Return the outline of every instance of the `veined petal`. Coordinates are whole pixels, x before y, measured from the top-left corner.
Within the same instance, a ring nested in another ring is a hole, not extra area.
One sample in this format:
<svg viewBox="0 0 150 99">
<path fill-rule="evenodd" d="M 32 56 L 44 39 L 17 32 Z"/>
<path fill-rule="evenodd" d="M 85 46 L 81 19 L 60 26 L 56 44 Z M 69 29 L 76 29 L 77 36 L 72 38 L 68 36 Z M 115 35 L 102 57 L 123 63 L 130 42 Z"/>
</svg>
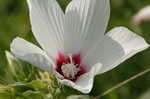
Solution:
<svg viewBox="0 0 150 99">
<path fill-rule="evenodd" d="M 46 55 L 44 51 L 43 51 L 38 47 L 28 42 L 21 38 L 16 38 L 16 40 L 15 38 L 11 44 L 11 51 L 16 57 L 20 59 L 28 62 L 34 65 L 43 70 L 47 71 L 51 73 L 54 73 L 53 66 L 52 68 L 53 63 L 50 58 Z"/>
<path fill-rule="evenodd" d="M 77 90 L 82 92 L 83 93 L 88 93 L 92 90 L 95 74 L 96 76 L 98 72 L 99 74 L 100 68 L 101 70 L 102 64 L 100 63 L 98 63 L 92 67 L 90 71 L 85 74 L 84 74 L 78 78 L 78 79 L 75 83 L 69 80 L 64 79 L 66 80 L 60 80 L 60 82 L 68 86 L 70 86 Z"/>
<path fill-rule="evenodd" d="M 112 69 L 117 66 L 124 61 L 137 53 L 149 47 L 149 46 L 142 37 L 139 36 L 132 32 L 126 28 L 122 27 L 118 27 L 113 29 L 109 32 L 108 32 L 102 42 L 97 43 L 91 52 L 84 58 L 84 62 L 90 66 L 95 63 L 97 62 L 101 62 L 103 65 L 103 69 L 102 67 L 99 73 L 103 73 Z"/>
<path fill-rule="evenodd" d="M 66 51 L 75 53 L 74 49 L 76 49 L 76 51 L 79 51 L 81 48 L 83 53 L 86 53 L 87 49 L 88 51 L 98 39 L 103 38 L 106 27 L 108 23 L 110 13 L 110 9 L 109 0 L 72 0 L 68 6 L 66 10 L 65 23 L 66 32 L 64 38 L 65 36 L 65 45 Z"/>
<path fill-rule="evenodd" d="M 58 50 L 63 50 L 63 35 L 64 31 L 63 26 L 64 18 L 64 14 L 60 7 L 56 1 L 57 0 L 27 0 L 28 2 L 30 14 L 30 17 L 32 28 L 33 33 L 37 40 L 44 50 L 46 50 L 50 56 L 55 57 Z"/>
</svg>

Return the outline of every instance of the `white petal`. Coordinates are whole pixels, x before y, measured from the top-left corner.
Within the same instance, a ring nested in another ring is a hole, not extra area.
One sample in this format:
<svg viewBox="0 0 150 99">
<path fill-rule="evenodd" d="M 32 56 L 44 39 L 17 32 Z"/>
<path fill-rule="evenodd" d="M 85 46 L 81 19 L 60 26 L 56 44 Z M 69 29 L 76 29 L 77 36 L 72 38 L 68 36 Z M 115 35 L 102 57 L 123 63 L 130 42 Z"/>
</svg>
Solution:
<svg viewBox="0 0 150 99">
<path fill-rule="evenodd" d="M 139 36 L 132 32 L 126 28 L 122 27 L 118 27 L 113 29 L 109 32 L 108 32 L 102 42 L 96 44 L 95 47 L 84 59 L 84 61 L 89 67 L 98 62 L 101 62 L 103 64 L 103 68 L 101 69 L 99 73 L 102 73 L 108 71 L 112 69 L 121 63 L 135 54 L 149 47 L 149 46 L 142 37 Z"/>
<path fill-rule="evenodd" d="M 136 14 L 135 15 L 133 18 L 133 22 L 138 25 L 139 24 L 143 21 L 150 21 L 150 6 L 147 6 L 143 8 Z"/>
<path fill-rule="evenodd" d="M 110 13 L 110 9 L 109 0 L 72 0 L 68 6 L 66 10 L 66 15 L 65 19 L 66 27 L 66 31 L 65 36 L 64 36 L 66 41 L 65 42 L 66 46 L 65 44 L 66 51 L 73 53 L 81 49 L 81 47 L 83 48 L 82 51 L 85 52 L 89 49 L 91 48 L 95 41 L 96 41 L 100 38 L 103 38 L 109 18 Z"/>
<path fill-rule="evenodd" d="M 40 44 L 44 50 L 45 50 L 53 57 L 55 56 L 58 50 L 63 50 L 63 36 L 64 30 L 63 28 L 64 14 L 63 12 L 56 1 L 57 0 L 27 0 L 28 2 L 30 12 L 30 16 L 32 28 L 33 33 L 37 40 Z"/>
<path fill-rule="evenodd" d="M 28 42 L 21 38 L 16 38 L 16 40 L 15 38 L 11 44 L 11 51 L 16 57 L 20 59 L 28 62 L 36 66 L 41 69 L 49 72 L 52 73 L 54 72 L 53 69 L 52 65 L 53 63 L 45 53 L 45 52 L 41 50 L 41 49 L 34 45 Z"/>
<path fill-rule="evenodd" d="M 75 83 L 71 81 L 67 80 L 60 80 L 60 82 L 68 86 L 70 86 L 77 90 L 82 92 L 83 93 L 89 93 L 92 89 L 95 75 L 99 72 L 102 66 L 102 64 L 98 63 L 97 64 L 92 67 L 92 68 L 88 73 L 84 74 L 81 76 L 79 78 Z"/>
</svg>

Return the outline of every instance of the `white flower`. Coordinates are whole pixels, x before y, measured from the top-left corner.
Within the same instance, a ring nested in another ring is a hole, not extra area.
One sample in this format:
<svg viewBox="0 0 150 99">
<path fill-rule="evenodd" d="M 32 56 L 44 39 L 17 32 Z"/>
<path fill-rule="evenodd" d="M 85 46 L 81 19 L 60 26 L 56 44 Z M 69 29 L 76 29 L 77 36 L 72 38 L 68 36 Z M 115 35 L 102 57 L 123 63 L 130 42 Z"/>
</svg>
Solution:
<svg viewBox="0 0 150 99">
<path fill-rule="evenodd" d="M 66 9 L 65 14 L 63 12 L 56 1 L 57 0 L 28 0 L 28 3 L 30 12 L 30 16 L 33 34 L 39 43 L 41 45 L 42 49 L 20 38 L 16 38 L 11 45 L 11 51 L 16 57 L 35 65 L 36 66 L 51 73 L 56 75 L 59 80 L 64 84 L 72 87 L 84 93 L 89 93 L 92 88 L 95 75 L 103 73 L 112 69 L 121 63 L 125 60 L 137 53 L 145 49 L 149 46 L 142 37 L 135 34 L 126 28 L 122 27 L 117 27 L 113 29 L 105 35 L 104 35 L 108 22 L 110 14 L 110 9 L 109 0 L 72 0 Z"/>
<path fill-rule="evenodd" d="M 150 5 L 148 6 L 147 6 L 143 8 L 138 12 L 134 15 L 133 19 L 133 23 L 139 25 L 141 22 L 146 21 L 150 21 Z"/>
</svg>

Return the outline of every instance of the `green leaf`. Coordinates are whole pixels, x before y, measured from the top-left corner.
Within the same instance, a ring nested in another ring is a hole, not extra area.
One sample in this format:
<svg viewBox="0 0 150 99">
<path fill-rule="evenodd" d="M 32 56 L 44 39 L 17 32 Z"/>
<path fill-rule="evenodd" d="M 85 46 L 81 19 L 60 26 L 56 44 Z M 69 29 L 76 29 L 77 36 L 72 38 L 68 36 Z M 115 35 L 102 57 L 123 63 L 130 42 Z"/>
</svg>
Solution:
<svg viewBox="0 0 150 99">
<path fill-rule="evenodd" d="M 14 82 L 17 81 L 24 80 L 22 79 L 26 78 L 26 76 L 24 72 L 23 71 L 23 66 L 22 66 L 20 61 L 15 58 L 10 52 L 6 51 L 5 50 L 7 61 L 8 59 L 8 66 L 7 70 L 8 72 L 6 76 L 10 78 L 13 78 Z"/>
<path fill-rule="evenodd" d="M 67 99 L 91 99 L 90 96 L 86 95 L 70 95 L 72 96 L 68 96 Z"/>
<path fill-rule="evenodd" d="M 27 99 L 45 99 L 41 92 L 39 91 L 33 91 L 29 90 L 25 92 L 24 91 L 23 96 Z"/>
<path fill-rule="evenodd" d="M 8 65 L 6 69 L 6 75 L 5 75 L 8 80 L 7 81 L 8 83 L 21 82 L 27 82 L 37 79 L 39 74 L 38 73 L 35 67 L 32 66 L 32 65 L 17 59 L 17 58 L 14 57 L 10 52 L 6 51 L 5 50 L 7 61 L 8 61 Z"/>
<path fill-rule="evenodd" d="M 7 86 L 1 85 L 0 86 L 0 99 L 15 99 L 15 94 L 13 88 Z"/>
<path fill-rule="evenodd" d="M 26 85 L 26 86 L 37 89 L 41 89 L 45 87 L 46 85 L 45 86 L 44 81 L 40 80 L 36 80 L 31 82 L 27 84 Z"/>
</svg>

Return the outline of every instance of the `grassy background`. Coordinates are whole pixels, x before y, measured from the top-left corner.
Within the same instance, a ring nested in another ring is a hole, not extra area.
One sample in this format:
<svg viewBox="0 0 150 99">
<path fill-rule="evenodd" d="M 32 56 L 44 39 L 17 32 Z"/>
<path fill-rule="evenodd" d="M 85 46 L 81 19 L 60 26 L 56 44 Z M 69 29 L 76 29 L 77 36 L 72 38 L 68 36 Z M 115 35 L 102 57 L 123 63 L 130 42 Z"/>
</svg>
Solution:
<svg viewBox="0 0 150 99">
<path fill-rule="evenodd" d="M 9 49 L 10 44 L 13 39 L 17 36 L 23 37 L 24 38 L 36 44 L 37 44 L 34 37 L 33 37 L 30 26 L 28 11 L 27 7 L 26 0 L 0 0 L 0 74 L 2 77 L 4 69 L 7 62 L 5 58 L 4 51 Z M 101 93 L 107 89 L 124 80 L 127 79 L 137 73 L 150 67 L 150 49 L 148 49 L 144 51 L 140 53 L 139 53 L 111 71 L 108 72 L 101 75 L 96 76 L 94 87 L 90 95 L 95 96 Z M 108 29 L 109 30 L 114 27 L 119 26 L 125 26 L 136 32 L 138 34 L 142 36 L 146 39 L 149 44 L 150 42 L 150 29 L 149 31 L 150 22 L 144 23 L 137 27 L 131 23 L 132 16 L 140 9 L 145 6 L 150 4 L 150 0 L 111 0 L 111 15 L 109 24 Z M 133 81 L 119 89 L 115 90 L 106 96 L 102 98 L 104 99 L 138 99 L 138 97 L 148 90 L 150 90 L 150 73 Z M 65 9 L 66 5 L 68 4 L 69 0 L 57 0 L 60 4 L 63 9 Z"/>
</svg>

